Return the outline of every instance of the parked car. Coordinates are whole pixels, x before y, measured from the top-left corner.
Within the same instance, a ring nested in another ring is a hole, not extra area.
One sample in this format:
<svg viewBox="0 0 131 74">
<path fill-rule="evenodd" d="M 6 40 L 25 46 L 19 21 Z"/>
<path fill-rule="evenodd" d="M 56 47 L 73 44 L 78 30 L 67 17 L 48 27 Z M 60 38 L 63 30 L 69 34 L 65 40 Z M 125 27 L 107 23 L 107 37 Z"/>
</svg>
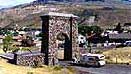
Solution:
<svg viewBox="0 0 131 74">
<path fill-rule="evenodd" d="M 100 67 L 105 65 L 106 63 L 104 59 L 105 59 L 105 56 L 102 54 L 93 54 L 87 53 L 89 54 L 83 54 L 81 55 L 79 63 L 84 65 L 93 66 Z"/>
<path fill-rule="evenodd" d="M 131 41 L 126 41 L 124 44 L 124 45 L 129 46 L 131 46 Z"/>
</svg>

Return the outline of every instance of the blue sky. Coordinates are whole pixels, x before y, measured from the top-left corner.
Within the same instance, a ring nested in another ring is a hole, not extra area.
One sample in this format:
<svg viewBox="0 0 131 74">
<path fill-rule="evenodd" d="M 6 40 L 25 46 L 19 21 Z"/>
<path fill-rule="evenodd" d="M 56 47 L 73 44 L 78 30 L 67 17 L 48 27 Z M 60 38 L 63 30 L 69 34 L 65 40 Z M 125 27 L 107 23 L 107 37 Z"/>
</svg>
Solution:
<svg viewBox="0 0 131 74">
<path fill-rule="evenodd" d="M 35 0 L 0 0 L 0 6 L 4 6 L 5 7 L 9 6 L 13 6 L 21 4 L 28 3 L 33 1 Z"/>
</svg>

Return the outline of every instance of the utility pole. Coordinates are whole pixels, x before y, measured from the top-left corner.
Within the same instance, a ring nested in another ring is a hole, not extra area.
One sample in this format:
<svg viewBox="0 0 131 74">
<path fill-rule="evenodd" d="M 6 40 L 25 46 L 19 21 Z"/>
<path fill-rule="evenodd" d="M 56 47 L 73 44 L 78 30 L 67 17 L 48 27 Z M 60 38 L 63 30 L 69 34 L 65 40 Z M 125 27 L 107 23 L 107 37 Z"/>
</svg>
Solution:
<svg viewBox="0 0 131 74">
<path fill-rule="evenodd" d="M 92 50 L 91 45 L 88 41 L 89 53 L 92 53 Z"/>
</svg>

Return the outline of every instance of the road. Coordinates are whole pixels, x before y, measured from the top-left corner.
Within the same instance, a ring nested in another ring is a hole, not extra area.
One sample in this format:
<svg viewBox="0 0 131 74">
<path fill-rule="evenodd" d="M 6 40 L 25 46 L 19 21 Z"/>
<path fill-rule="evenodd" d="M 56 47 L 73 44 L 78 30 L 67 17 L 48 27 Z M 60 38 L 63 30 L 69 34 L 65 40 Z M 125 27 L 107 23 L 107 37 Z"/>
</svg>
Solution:
<svg viewBox="0 0 131 74">
<path fill-rule="evenodd" d="M 78 66 L 74 66 L 77 70 L 81 70 L 87 72 L 87 71 L 92 74 L 131 74 L 131 65 L 123 65 L 125 64 L 121 65 L 117 65 L 111 64 L 109 65 L 109 64 L 103 67 L 98 68 L 90 67 L 84 67 Z"/>
</svg>

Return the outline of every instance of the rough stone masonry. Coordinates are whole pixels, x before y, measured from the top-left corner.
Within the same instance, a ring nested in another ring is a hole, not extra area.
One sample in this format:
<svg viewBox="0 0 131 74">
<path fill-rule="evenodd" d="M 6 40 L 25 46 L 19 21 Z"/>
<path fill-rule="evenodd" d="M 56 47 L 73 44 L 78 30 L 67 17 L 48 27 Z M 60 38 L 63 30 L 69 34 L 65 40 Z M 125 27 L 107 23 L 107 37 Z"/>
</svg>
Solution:
<svg viewBox="0 0 131 74">
<path fill-rule="evenodd" d="M 42 22 L 42 31 L 43 35 L 42 42 L 41 53 L 44 53 L 45 57 L 44 60 L 46 65 L 55 65 L 55 62 L 58 60 L 57 55 L 58 46 L 57 41 L 57 37 L 60 33 L 61 34 L 65 37 L 64 50 L 64 60 L 69 61 L 71 61 L 73 57 L 77 57 L 78 59 L 79 55 L 79 52 L 77 40 L 78 34 L 77 19 L 78 17 L 72 14 L 67 14 L 59 13 L 51 12 L 45 15 L 41 16 Z"/>
</svg>

